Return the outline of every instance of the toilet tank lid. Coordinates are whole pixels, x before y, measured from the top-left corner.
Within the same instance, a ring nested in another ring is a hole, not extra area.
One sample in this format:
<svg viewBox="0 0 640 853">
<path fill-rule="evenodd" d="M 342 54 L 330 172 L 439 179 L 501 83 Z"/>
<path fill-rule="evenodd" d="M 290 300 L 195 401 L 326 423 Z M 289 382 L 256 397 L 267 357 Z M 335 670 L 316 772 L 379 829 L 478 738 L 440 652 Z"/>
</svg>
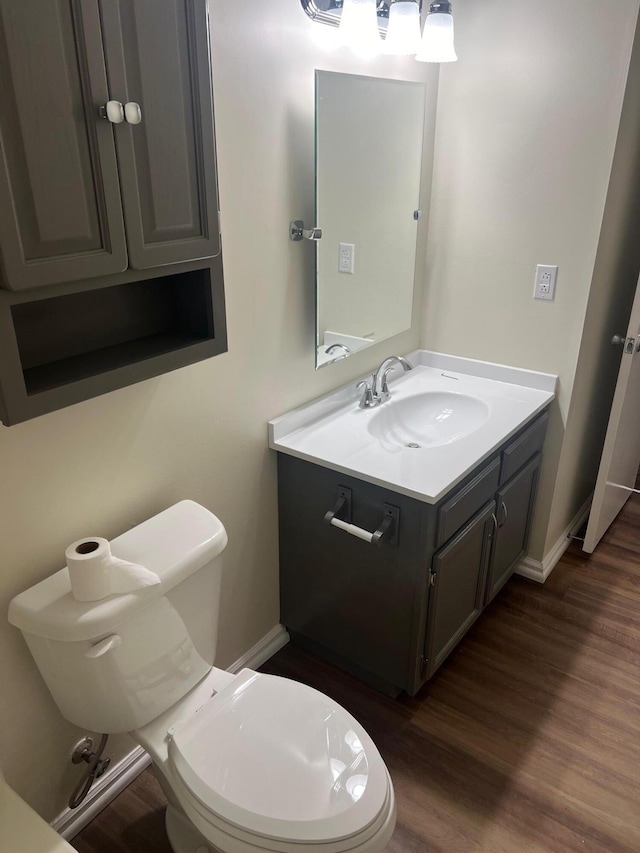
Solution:
<svg viewBox="0 0 640 853">
<path fill-rule="evenodd" d="M 10 603 L 8 615 L 9 622 L 24 632 L 53 640 L 70 642 L 98 639 L 145 608 L 220 554 L 227 544 L 227 534 L 222 522 L 205 508 L 190 500 L 184 500 L 133 528 L 110 542 L 112 553 L 119 558 L 142 565 L 159 575 L 162 583 L 125 594 L 118 594 L 93 602 L 80 602 L 73 597 L 68 571 L 66 567 L 15 597 Z"/>
</svg>

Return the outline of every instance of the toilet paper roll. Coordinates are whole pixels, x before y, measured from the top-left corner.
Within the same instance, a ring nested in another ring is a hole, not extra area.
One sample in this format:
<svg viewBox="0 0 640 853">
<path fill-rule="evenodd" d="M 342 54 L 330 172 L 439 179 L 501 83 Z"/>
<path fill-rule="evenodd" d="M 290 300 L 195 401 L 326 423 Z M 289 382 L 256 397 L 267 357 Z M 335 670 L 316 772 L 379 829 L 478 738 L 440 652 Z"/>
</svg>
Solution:
<svg viewBox="0 0 640 853">
<path fill-rule="evenodd" d="M 98 537 L 92 537 L 79 540 L 71 544 L 65 551 L 73 596 L 78 601 L 96 601 L 113 594 L 131 592 L 144 587 L 161 583 L 158 575 L 142 566 L 122 560 L 112 555 L 109 542 L 105 539 Z"/>
</svg>

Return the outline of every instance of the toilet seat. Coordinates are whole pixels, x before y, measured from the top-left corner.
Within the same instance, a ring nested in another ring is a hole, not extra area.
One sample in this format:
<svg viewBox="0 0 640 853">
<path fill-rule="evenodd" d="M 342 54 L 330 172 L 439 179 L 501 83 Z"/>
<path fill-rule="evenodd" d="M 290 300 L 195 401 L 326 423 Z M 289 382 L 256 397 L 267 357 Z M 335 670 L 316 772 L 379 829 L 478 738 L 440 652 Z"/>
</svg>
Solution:
<svg viewBox="0 0 640 853">
<path fill-rule="evenodd" d="M 214 833 L 221 832 L 263 848 L 275 841 L 281 846 L 310 844 L 355 850 L 360 840 L 387 819 L 394 800 L 386 766 L 369 736 L 347 711 L 319 691 L 290 680 L 243 670 L 230 684 L 205 703 L 192 717 L 172 727 L 168 751 L 169 765 L 178 784 L 176 792 L 185 809 L 203 832 L 203 820 Z"/>
</svg>

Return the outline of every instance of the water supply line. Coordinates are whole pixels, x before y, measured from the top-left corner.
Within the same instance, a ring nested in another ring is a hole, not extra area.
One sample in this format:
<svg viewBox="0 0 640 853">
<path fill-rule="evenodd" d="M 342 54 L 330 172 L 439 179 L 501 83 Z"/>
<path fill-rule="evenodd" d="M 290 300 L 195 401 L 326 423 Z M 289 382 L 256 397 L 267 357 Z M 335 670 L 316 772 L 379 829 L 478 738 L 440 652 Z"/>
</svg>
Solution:
<svg viewBox="0 0 640 853">
<path fill-rule="evenodd" d="M 102 734 L 97 749 L 92 751 L 93 742 L 91 738 L 85 738 L 77 744 L 72 753 L 72 763 L 77 764 L 85 761 L 87 768 L 71 795 L 69 801 L 69 807 L 74 810 L 84 801 L 94 781 L 104 773 L 110 764 L 110 758 L 101 758 L 108 740 L 108 734 Z"/>
</svg>

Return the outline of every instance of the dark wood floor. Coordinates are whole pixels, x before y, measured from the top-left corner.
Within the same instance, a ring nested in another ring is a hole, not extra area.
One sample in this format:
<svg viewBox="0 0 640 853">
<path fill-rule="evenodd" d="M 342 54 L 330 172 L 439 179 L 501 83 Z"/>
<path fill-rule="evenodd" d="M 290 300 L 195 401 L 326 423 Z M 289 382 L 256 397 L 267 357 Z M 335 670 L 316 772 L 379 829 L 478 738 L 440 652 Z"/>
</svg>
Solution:
<svg viewBox="0 0 640 853">
<path fill-rule="evenodd" d="M 515 577 L 428 685 L 414 698 L 389 699 L 330 666 L 288 645 L 263 670 L 301 680 L 331 695 L 362 722 L 376 742 L 391 771 L 398 802 L 398 825 L 386 853 L 568 853 L 640 853 L 640 498 L 634 496 L 591 558 L 572 546 L 543 587 Z M 72 842 L 80 853 L 170 853 L 163 828 L 163 797 L 150 771 L 146 771 Z"/>
</svg>

